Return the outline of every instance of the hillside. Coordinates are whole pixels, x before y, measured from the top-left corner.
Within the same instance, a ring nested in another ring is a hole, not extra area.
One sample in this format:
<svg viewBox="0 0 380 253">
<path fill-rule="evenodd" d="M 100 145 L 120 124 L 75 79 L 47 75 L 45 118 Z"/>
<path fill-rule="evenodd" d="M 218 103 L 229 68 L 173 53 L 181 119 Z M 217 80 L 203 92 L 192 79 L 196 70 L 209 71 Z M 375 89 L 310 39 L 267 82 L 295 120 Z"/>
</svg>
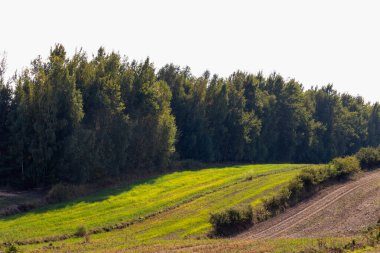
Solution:
<svg viewBox="0 0 380 253">
<path fill-rule="evenodd" d="M 83 226 L 91 230 L 139 221 L 126 229 L 111 233 L 101 233 L 93 237 L 101 237 L 105 235 L 107 242 L 111 236 L 121 236 L 122 241 L 127 236 L 140 241 L 149 239 L 164 238 L 178 239 L 203 235 L 210 230 L 210 224 L 208 223 L 209 213 L 229 207 L 245 203 L 256 203 L 264 196 L 272 194 L 281 185 L 287 182 L 297 174 L 306 165 L 279 164 L 271 165 L 251 165 L 205 169 L 197 171 L 176 172 L 124 187 L 105 190 L 97 194 L 70 202 L 55 205 L 51 205 L 26 213 L 0 219 L 0 242 L 25 241 L 39 239 L 53 239 L 65 234 L 70 235 L 74 234 L 78 226 Z"/>
<path fill-rule="evenodd" d="M 226 208 L 250 203 L 254 206 L 258 204 L 262 198 L 274 194 L 280 187 L 293 178 L 307 165 L 280 164 L 248 165 L 205 169 L 194 171 L 175 172 L 128 186 L 104 190 L 91 196 L 56 205 L 51 205 L 26 213 L 0 219 L 0 233 L 1 243 L 15 241 L 22 245 L 17 246 L 27 252 L 299 252 L 308 247 L 318 247 L 322 244 L 344 247 L 364 229 L 376 223 L 379 212 L 380 171 L 362 173 L 354 180 L 328 187 L 312 198 L 276 217 L 260 224 L 234 237 L 226 239 L 208 239 L 207 235 L 211 228 L 208 219 L 211 212 L 219 211 Z M 78 226 L 84 225 L 91 233 L 88 239 L 72 236 L 76 231 Z"/>
</svg>

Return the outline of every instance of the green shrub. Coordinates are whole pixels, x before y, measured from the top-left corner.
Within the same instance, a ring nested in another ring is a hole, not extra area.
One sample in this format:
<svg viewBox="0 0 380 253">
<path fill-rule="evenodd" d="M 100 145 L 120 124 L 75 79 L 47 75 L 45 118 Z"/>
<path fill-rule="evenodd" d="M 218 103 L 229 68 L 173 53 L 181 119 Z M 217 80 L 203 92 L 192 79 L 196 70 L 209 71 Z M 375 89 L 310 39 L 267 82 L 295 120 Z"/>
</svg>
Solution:
<svg viewBox="0 0 380 253">
<path fill-rule="evenodd" d="M 364 169 L 371 169 L 375 168 L 380 167 L 380 147 L 376 148 L 372 148 L 371 147 L 367 148 L 363 148 L 358 151 L 356 155 L 356 156 L 360 163 L 361 168 Z"/>
<path fill-rule="evenodd" d="M 262 207 L 255 208 L 254 212 L 255 214 L 255 221 L 259 222 L 283 212 L 287 207 L 292 206 L 311 196 L 322 187 L 325 183 L 338 178 L 349 175 L 359 170 L 359 163 L 355 157 L 347 157 L 343 158 L 338 158 L 333 161 L 331 165 L 306 168 L 301 171 L 299 175 L 289 182 L 278 194 L 267 199 L 264 199 Z"/>
<path fill-rule="evenodd" d="M 267 208 L 266 210 L 263 206 L 258 206 L 257 208 L 256 206 L 252 212 L 253 214 L 253 223 L 258 223 L 267 220 L 272 215 L 268 212 Z"/>
<path fill-rule="evenodd" d="M 345 178 L 355 173 L 360 171 L 360 167 L 359 160 L 354 156 L 346 156 L 348 157 L 335 158 L 331 163 L 334 168 L 335 168 L 337 178 Z"/>
<path fill-rule="evenodd" d="M 80 226 L 76 229 L 75 236 L 79 237 L 83 237 L 87 236 L 88 232 L 87 234 L 87 230 L 85 226 Z"/>
<path fill-rule="evenodd" d="M 294 202 L 298 202 L 301 198 L 302 200 L 304 189 L 304 185 L 301 179 L 302 178 L 298 176 L 289 182 L 288 186 L 284 189 L 287 189 L 289 192 L 289 202 L 292 202 L 289 204 L 292 204 Z"/>
<path fill-rule="evenodd" d="M 280 192 L 279 194 L 263 200 L 263 208 L 268 212 L 266 213 L 270 216 L 278 215 L 277 214 L 284 211 L 289 205 L 289 200 L 291 192 L 290 192 L 288 188 L 283 188 Z"/>
<path fill-rule="evenodd" d="M 300 174 L 295 178 L 286 186 L 286 191 L 287 189 L 289 195 L 287 204 L 291 206 L 308 197 L 309 197 L 317 191 L 319 190 L 322 184 L 332 179 L 336 176 L 336 171 L 334 167 L 330 166 L 324 166 L 322 167 L 313 167 L 302 170 Z"/>
<path fill-rule="evenodd" d="M 18 253 L 23 252 L 14 245 L 12 244 L 8 246 L 5 248 L 5 253 Z"/>
<path fill-rule="evenodd" d="M 246 206 L 248 207 L 238 209 L 236 208 L 231 208 L 218 213 L 211 214 L 210 218 L 210 222 L 216 235 L 224 236 L 233 234 L 252 225 L 253 215 L 251 206 Z"/>
<path fill-rule="evenodd" d="M 328 183 L 341 179 L 344 179 L 353 174 L 360 171 L 360 164 L 356 156 L 348 156 L 346 157 L 336 158 L 331 161 L 330 164 L 323 166 L 315 166 L 303 169 L 298 176 L 297 176 L 276 195 L 263 200 L 263 205 L 257 207 L 252 211 L 250 207 L 249 212 L 233 209 L 229 209 L 219 213 L 212 214 L 210 218 L 210 222 L 213 226 L 215 233 L 219 235 L 227 235 L 237 231 L 246 227 L 254 222 L 261 222 L 284 211 L 287 207 L 292 206 L 309 197 L 319 190 Z"/>
</svg>

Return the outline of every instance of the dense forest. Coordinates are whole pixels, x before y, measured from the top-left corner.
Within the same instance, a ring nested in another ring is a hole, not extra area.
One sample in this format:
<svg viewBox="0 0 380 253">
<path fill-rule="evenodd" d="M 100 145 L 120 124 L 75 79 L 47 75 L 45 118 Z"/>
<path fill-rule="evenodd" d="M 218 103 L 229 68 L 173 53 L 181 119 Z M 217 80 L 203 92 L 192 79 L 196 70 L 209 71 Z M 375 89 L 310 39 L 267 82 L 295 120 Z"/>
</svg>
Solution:
<svg viewBox="0 0 380 253">
<path fill-rule="evenodd" d="M 45 186 L 59 182 L 78 183 L 94 182 L 98 179 L 165 169 L 172 161 L 186 159 L 208 162 L 243 162 L 256 163 L 279 162 L 320 163 L 329 161 L 334 157 L 352 154 L 364 146 L 378 146 L 380 142 L 380 105 L 367 103 L 362 98 L 338 93 L 331 84 L 304 90 L 303 86 L 294 79 L 287 80 L 275 72 L 265 78 L 262 73 L 254 74 L 237 71 L 227 78 L 212 75 L 207 71 L 201 76 L 194 76 L 188 67 L 183 68 L 170 64 L 156 70 L 149 58 L 142 62 L 130 61 L 116 53 L 107 53 L 102 47 L 92 59 L 81 50 L 69 59 L 62 45 L 56 45 L 51 51 L 47 61 L 38 57 L 32 61 L 30 67 L 17 74 L 10 80 L 5 80 L 6 61 L 2 59 L 0 67 L 0 184 L 12 183 L 28 187 Z"/>
</svg>

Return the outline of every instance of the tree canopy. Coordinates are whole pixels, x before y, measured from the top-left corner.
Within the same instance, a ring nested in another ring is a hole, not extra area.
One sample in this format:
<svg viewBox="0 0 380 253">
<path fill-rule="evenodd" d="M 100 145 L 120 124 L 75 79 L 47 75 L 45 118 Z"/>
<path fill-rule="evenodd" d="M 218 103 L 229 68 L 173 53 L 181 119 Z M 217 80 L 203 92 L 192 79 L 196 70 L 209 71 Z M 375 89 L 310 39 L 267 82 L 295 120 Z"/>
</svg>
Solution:
<svg viewBox="0 0 380 253">
<path fill-rule="evenodd" d="M 286 80 L 276 72 L 265 78 L 261 73 L 254 74 L 238 71 L 225 78 L 206 72 L 200 76 L 194 76 L 188 67 L 183 68 L 169 63 L 157 71 L 149 58 L 142 62 L 130 61 L 114 52 L 108 53 L 102 47 L 91 60 L 83 50 L 68 58 L 64 46 L 57 44 L 50 52 L 50 56 L 45 60 L 38 57 L 32 61 L 30 67 L 15 75 L 11 81 L 5 81 L 5 58 L 0 61 L 0 184 L 13 183 L 29 187 L 50 185 L 59 182 L 82 183 L 130 173 L 141 173 L 165 169 L 173 160 L 192 159 L 207 162 L 291 162 L 314 163 L 326 162 L 337 156 L 353 154 L 365 146 L 378 146 L 380 142 L 380 103 L 366 103 L 362 97 L 339 93 L 330 84 L 305 90 L 302 84 L 293 79 Z"/>
</svg>

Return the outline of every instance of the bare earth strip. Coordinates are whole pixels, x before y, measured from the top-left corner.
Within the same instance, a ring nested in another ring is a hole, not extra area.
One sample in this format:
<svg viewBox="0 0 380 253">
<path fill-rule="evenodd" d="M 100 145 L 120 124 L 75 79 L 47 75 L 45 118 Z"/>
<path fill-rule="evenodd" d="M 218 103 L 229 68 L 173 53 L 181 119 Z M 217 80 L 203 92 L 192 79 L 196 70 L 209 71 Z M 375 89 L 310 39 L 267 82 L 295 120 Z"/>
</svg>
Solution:
<svg viewBox="0 0 380 253">
<path fill-rule="evenodd" d="M 258 224 L 251 229 L 235 237 L 242 239 L 281 238 L 310 237 L 341 236 L 349 236 L 354 235 L 371 225 L 376 224 L 380 216 L 380 171 L 365 173 L 357 180 L 330 187 L 322 191 L 314 197 L 265 222 Z"/>
</svg>

